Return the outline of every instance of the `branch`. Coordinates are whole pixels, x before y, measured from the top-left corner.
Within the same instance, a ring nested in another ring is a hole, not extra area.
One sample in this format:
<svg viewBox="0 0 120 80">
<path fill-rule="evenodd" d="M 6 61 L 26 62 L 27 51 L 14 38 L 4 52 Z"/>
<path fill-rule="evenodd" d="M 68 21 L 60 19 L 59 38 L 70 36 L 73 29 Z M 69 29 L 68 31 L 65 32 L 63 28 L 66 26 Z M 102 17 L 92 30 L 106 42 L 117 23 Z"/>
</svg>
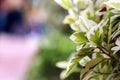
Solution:
<svg viewBox="0 0 120 80">
<path fill-rule="evenodd" d="M 116 74 L 120 74 L 120 72 L 108 73 L 99 72 L 92 70 L 95 74 L 96 73 L 104 75 Z"/>
<path fill-rule="evenodd" d="M 105 75 L 114 74 L 112 73 L 107 73 L 99 72 L 92 70 L 94 73 L 103 74 L 101 75 Z"/>
<path fill-rule="evenodd" d="M 110 55 L 108 51 L 104 48 L 102 47 L 98 47 L 103 53 L 111 58 L 112 58 L 114 57 Z"/>
<path fill-rule="evenodd" d="M 107 49 L 102 46 L 103 47 L 98 47 L 103 53 L 104 54 L 110 57 L 110 58 L 115 60 L 115 61 L 119 62 L 118 58 L 117 60 L 112 54 L 111 56 L 111 52 L 107 50 Z"/>
</svg>

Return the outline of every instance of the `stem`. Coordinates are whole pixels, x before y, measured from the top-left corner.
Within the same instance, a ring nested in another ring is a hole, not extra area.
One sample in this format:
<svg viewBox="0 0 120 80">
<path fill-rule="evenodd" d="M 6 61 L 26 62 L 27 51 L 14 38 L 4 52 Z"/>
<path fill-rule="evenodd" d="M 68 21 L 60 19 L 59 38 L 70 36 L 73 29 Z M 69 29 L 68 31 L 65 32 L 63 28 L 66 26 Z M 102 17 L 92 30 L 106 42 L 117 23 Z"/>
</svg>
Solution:
<svg viewBox="0 0 120 80">
<path fill-rule="evenodd" d="M 107 51 L 109 55 L 112 54 L 111 51 L 107 50 L 106 48 L 102 46 L 103 49 Z"/>
<path fill-rule="evenodd" d="M 99 72 L 92 70 L 95 74 L 96 73 L 104 75 L 116 74 L 120 74 L 120 72 L 108 73 Z"/>
<path fill-rule="evenodd" d="M 108 51 L 104 48 L 103 47 L 99 47 L 99 48 L 103 53 L 111 58 L 112 58 L 114 57 L 110 55 Z"/>
<path fill-rule="evenodd" d="M 113 73 L 108 73 L 98 72 L 93 70 L 94 73 L 96 73 L 104 75 L 106 75 L 104 74 L 108 75 Z"/>
<path fill-rule="evenodd" d="M 102 46 L 103 47 L 98 47 L 103 53 L 104 54 L 110 57 L 110 58 L 115 60 L 115 61 L 119 62 L 118 58 L 117 60 L 112 54 L 111 56 L 111 52 L 107 50 L 107 49 Z"/>
</svg>

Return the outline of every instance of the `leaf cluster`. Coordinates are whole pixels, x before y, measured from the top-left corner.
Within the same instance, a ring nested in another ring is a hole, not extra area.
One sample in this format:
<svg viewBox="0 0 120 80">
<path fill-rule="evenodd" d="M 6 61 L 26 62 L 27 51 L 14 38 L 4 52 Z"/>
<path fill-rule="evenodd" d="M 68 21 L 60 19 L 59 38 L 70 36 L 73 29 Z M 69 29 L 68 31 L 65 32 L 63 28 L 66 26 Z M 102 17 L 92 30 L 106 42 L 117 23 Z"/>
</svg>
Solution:
<svg viewBox="0 0 120 80">
<path fill-rule="evenodd" d="M 56 2 L 68 11 L 68 15 L 65 18 L 63 22 L 66 24 L 69 24 L 72 30 L 74 30 L 74 32 L 71 36 L 70 38 L 77 46 L 76 52 L 74 54 L 70 59 L 68 63 L 66 68 L 65 75 L 68 75 L 78 68 L 78 63 L 83 67 L 77 70 L 81 71 L 80 72 L 80 80 L 119 80 L 120 78 L 119 76 L 120 72 L 120 0 L 55 0 Z M 63 77 L 61 78 L 66 78 L 64 77 Z"/>
</svg>

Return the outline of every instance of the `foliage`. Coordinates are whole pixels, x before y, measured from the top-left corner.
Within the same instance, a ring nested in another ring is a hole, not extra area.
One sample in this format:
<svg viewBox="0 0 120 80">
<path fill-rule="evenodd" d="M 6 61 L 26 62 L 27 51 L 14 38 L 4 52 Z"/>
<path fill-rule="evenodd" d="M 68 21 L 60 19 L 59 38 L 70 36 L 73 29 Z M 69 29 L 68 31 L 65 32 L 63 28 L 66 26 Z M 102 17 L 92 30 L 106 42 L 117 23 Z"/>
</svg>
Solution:
<svg viewBox="0 0 120 80">
<path fill-rule="evenodd" d="M 76 68 L 80 73 L 80 80 L 120 80 L 120 36 L 120 0 L 55 0 L 56 2 L 57 3 L 68 11 L 68 15 L 65 17 L 64 22 L 65 24 L 69 24 L 71 28 L 75 31 L 70 38 L 77 46 L 76 53 L 74 53 L 74 54 L 66 64 L 66 70 L 60 74 L 62 75 L 61 78 L 64 79 L 69 75 L 75 71 L 76 71 Z M 79 67 L 78 65 L 79 62 Z"/>
<path fill-rule="evenodd" d="M 46 17 L 46 22 L 44 22 L 48 25 L 49 30 L 50 28 L 49 27 L 53 27 L 54 29 L 65 30 L 67 28 L 68 30 L 68 27 L 65 27 L 67 26 L 62 24 L 62 19 L 63 21 L 64 17 L 67 13 L 68 12 L 64 9 L 58 6 L 54 1 L 54 0 L 49 1 L 51 0 L 37 0 L 42 2 L 39 3 L 38 1 L 40 8 L 41 8 L 45 11 L 46 15 L 47 19 Z"/>
<path fill-rule="evenodd" d="M 50 32 L 48 32 L 50 33 L 45 36 L 47 37 L 43 37 L 40 41 L 40 44 L 41 46 L 39 51 L 35 58 L 34 62 L 31 67 L 28 74 L 28 79 L 26 80 L 59 80 L 59 75 L 61 71 L 61 69 L 60 69 L 55 66 L 57 64 L 55 63 L 59 61 L 63 60 L 62 61 L 67 59 L 67 58 L 70 54 L 70 53 L 74 51 L 75 50 L 74 46 L 75 47 L 71 40 L 67 39 L 69 38 L 69 36 L 64 34 L 61 32 L 54 30 Z"/>
</svg>

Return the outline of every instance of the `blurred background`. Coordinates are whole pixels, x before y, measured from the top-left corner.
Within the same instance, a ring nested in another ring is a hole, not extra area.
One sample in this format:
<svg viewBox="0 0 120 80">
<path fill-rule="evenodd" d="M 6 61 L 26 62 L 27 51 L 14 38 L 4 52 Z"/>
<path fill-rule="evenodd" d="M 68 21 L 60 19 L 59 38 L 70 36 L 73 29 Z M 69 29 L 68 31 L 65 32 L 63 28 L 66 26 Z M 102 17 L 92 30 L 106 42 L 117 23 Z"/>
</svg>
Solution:
<svg viewBox="0 0 120 80">
<path fill-rule="evenodd" d="M 56 67 L 56 63 L 60 61 L 64 61 L 67 60 L 71 53 L 75 51 L 75 46 L 71 40 L 69 38 L 70 34 L 71 36 L 72 31 L 69 27 L 68 25 L 63 25 L 63 23 L 62 22 L 65 16 L 66 14 L 67 16 L 67 11 L 62 8 L 53 1 L 55 0 L 33 0 L 32 3 L 33 5 L 38 6 L 38 7 L 40 11 L 41 21 L 44 27 L 43 35 L 41 36 L 40 43 L 40 47 L 38 52 L 29 66 L 29 68 L 25 77 L 26 77 L 26 80 L 60 80 L 59 76 L 62 70 L 62 69 Z M 77 80 L 76 77 L 79 78 L 79 75 L 75 75 L 74 73 L 75 76 L 70 77 L 65 80 Z"/>
</svg>

